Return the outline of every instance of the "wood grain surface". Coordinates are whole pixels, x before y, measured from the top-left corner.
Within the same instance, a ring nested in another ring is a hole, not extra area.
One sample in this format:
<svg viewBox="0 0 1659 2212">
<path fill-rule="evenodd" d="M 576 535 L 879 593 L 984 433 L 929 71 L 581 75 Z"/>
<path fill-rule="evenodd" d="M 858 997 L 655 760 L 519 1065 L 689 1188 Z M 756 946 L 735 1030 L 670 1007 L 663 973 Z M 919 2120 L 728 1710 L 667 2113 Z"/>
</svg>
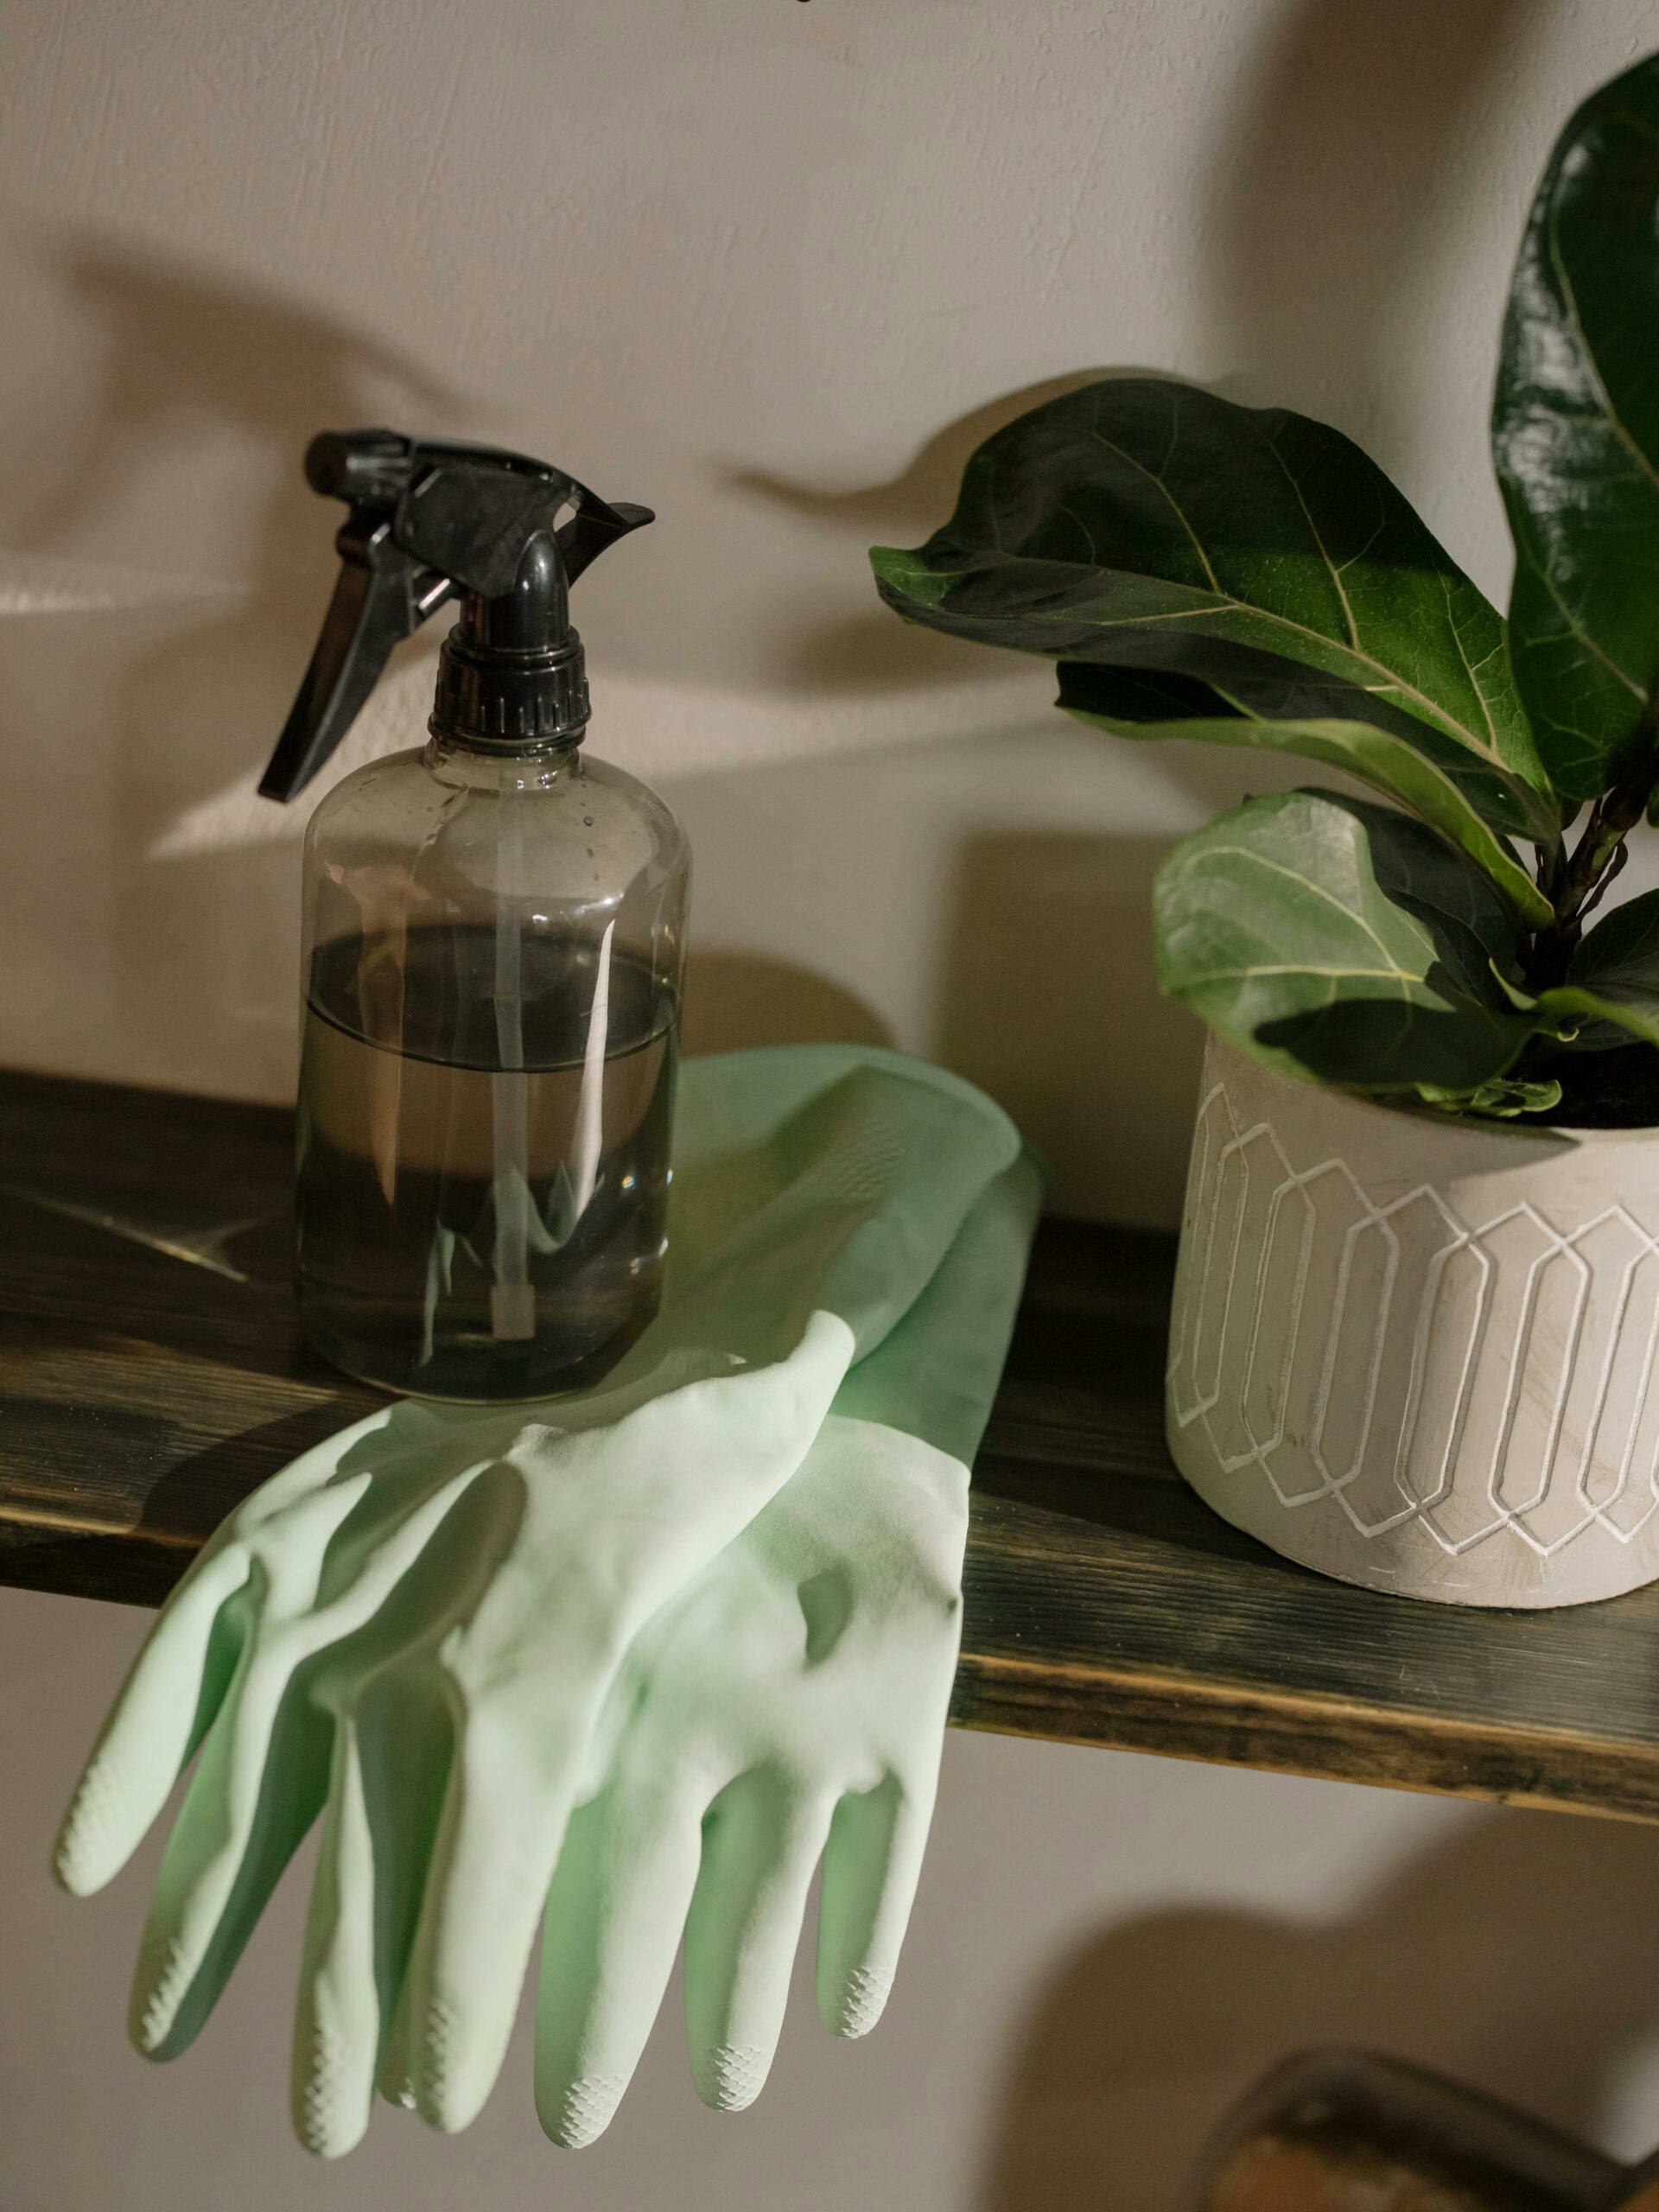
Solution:
<svg viewBox="0 0 1659 2212">
<path fill-rule="evenodd" d="M 976 1476 L 964 1645 L 953 1716 L 965 1726 L 1659 1821 L 1659 1586 L 1600 1605 L 1541 1615 L 1464 1611 L 1349 1589 L 1280 1560 L 1217 1519 L 1179 1483 L 1161 1441 L 1161 1373 L 1173 1239 L 1062 1221 L 1040 1232 L 1019 1332 Z M 272 1109 L 36 1077 L 0 1076 L 0 1580 L 41 1590 L 155 1605 L 228 1508 L 289 1457 L 377 1402 L 304 1349 L 296 1332 L 289 1281 L 290 1117 Z"/>
</svg>

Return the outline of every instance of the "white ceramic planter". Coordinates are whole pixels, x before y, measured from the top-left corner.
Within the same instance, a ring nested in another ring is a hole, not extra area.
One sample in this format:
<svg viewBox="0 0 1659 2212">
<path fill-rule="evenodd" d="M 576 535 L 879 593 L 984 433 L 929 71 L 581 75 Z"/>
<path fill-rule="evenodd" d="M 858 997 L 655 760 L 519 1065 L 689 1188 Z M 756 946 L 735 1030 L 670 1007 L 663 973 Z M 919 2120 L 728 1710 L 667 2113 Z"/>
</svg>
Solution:
<svg viewBox="0 0 1659 2212">
<path fill-rule="evenodd" d="M 1285 1555 L 1353 1583 L 1446 1602 L 1541 1608 L 1614 1596 L 1659 1575 L 1659 1133 L 1539 1131 L 1382 1108 L 1270 1074 L 1212 1040 L 1205 1061 L 1176 1281 L 1166 1396 L 1169 1446 L 1184 1476 L 1217 1512 Z"/>
</svg>

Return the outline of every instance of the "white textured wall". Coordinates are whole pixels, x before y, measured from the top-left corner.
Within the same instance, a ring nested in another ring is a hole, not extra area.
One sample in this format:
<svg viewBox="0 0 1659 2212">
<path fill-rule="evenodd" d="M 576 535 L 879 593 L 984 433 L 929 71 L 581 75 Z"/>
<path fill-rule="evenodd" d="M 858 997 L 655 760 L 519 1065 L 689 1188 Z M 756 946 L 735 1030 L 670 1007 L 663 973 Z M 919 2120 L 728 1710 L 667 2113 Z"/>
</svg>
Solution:
<svg viewBox="0 0 1659 2212">
<path fill-rule="evenodd" d="M 1483 440 L 1497 315 L 1524 198 L 1564 110 L 1659 31 L 1651 0 L 1 0 L 0 166 L 7 372 L 0 385 L 0 549 L 230 587 L 232 595 L 10 621 L 1 670 L 0 1039 L 13 1059 L 264 1096 L 287 1092 L 294 1033 L 294 850 L 244 795 L 296 686 L 331 576 L 331 512 L 302 486 L 298 456 L 317 426 L 377 417 L 522 444 L 662 513 L 580 588 L 599 701 L 592 744 L 665 779 L 695 834 L 704 1035 L 855 1028 L 945 1057 L 1001 1090 L 1056 1159 L 1065 1204 L 1156 1220 L 1175 1210 L 1197 1041 L 1152 992 L 1144 893 L 1167 841 L 1270 772 L 1171 751 L 1136 758 L 1052 714 L 1046 669 L 903 629 L 875 603 L 862 554 L 872 538 L 913 543 L 945 513 L 965 452 L 1034 388 L 1098 367 L 1150 366 L 1320 411 L 1372 445 L 1481 578 L 1501 593 L 1506 557 Z M 406 738 L 424 717 L 423 670 L 385 701 L 368 741 Z"/>
<path fill-rule="evenodd" d="M 1151 990 L 1145 892 L 1167 841 L 1270 774 L 1233 760 L 1117 748 L 1052 716 L 1045 672 L 901 630 L 873 601 L 863 546 L 917 540 L 946 512 L 962 458 L 1033 388 L 1100 366 L 1173 370 L 1325 415 L 1371 445 L 1490 590 L 1503 592 L 1506 556 L 1483 442 L 1496 320 L 1522 207 L 1554 130 L 1573 99 L 1659 37 L 1647 0 L 0 0 L 0 250 L 7 372 L 0 381 L 0 608 L 144 591 L 141 606 L 0 617 L 0 1058 L 273 1097 L 289 1087 L 294 1021 L 295 848 L 245 797 L 295 688 L 329 582 L 331 517 L 300 485 L 298 455 L 313 429 L 374 417 L 520 444 L 662 514 L 580 588 L 600 706 L 593 744 L 665 781 L 696 843 L 701 1037 L 886 1033 L 990 1083 L 1049 1147 L 1067 1205 L 1149 1220 L 1173 1213 L 1197 1040 Z M 650 2206 L 1163 2212 L 1188 2140 L 1249 2071 L 1299 2044 L 1356 2036 L 1431 2057 L 1638 2148 L 1659 2131 L 1641 2038 L 1659 1979 L 1649 1925 L 1659 1848 L 1641 1833 L 1076 1752 L 956 1738 L 915 1949 L 894 2017 L 867 2050 L 838 2050 L 798 2022 L 766 2103 L 735 2123 L 693 2107 L 670 2029 L 613 2141 L 575 2161 L 541 2146 L 519 2082 L 460 2145 L 392 2125 L 343 2173 L 320 2174 L 284 2141 L 280 2094 L 297 1899 L 259 1944 L 223 2024 L 185 2065 L 157 2076 L 124 2053 L 118 2014 L 140 1885 L 86 1909 L 52 1897 L 39 1872 L 52 1810 L 138 1618 L 7 1594 L 0 1608 L 0 2200 L 29 2212 L 318 2203 Z M 365 739 L 390 743 L 423 714 L 420 671 L 389 691 Z"/>
</svg>

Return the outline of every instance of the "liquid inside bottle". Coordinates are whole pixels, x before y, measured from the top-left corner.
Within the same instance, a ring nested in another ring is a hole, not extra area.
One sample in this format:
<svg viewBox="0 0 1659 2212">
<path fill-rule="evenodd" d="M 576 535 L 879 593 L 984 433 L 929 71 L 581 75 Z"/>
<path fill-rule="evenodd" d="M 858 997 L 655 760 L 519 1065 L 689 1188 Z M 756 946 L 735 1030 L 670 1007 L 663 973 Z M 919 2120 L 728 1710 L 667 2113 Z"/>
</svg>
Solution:
<svg viewBox="0 0 1659 2212">
<path fill-rule="evenodd" d="M 505 968 L 499 932 L 486 923 L 454 923 L 331 939 L 313 950 L 306 1001 L 300 1095 L 300 1287 L 305 1328 L 315 1345 L 343 1370 L 396 1389 L 474 1402 L 543 1395 L 591 1384 L 618 1360 L 655 1313 L 661 1290 L 677 1037 L 677 993 L 647 960 L 616 948 L 611 936 L 516 935 Z"/>
</svg>

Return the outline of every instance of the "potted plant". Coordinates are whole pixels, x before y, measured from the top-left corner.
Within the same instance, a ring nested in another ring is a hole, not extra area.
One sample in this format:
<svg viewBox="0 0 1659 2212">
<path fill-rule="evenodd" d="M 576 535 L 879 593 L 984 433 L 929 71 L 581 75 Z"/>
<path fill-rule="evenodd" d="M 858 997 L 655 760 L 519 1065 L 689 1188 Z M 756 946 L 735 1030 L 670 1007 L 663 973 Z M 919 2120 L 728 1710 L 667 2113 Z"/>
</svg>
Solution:
<svg viewBox="0 0 1659 2212">
<path fill-rule="evenodd" d="M 1602 908 L 1643 819 L 1659 820 L 1659 55 L 1589 99 L 1554 149 L 1526 226 L 1503 327 L 1491 445 L 1517 556 L 1507 622 L 1464 575 L 1382 470 L 1337 430 L 1288 411 L 1250 410 L 1169 379 L 1107 379 L 1044 404 L 992 436 L 969 461 L 952 518 L 918 550 L 872 552 L 880 594 L 900 615 L 956 636 L 1056 658 L 1062 709 L 1122 735 L 1252 746 L 1314 760 L 1364 790 L 1308 788 L 1249 800 L 1175 848 L 1154 893 L 1159 982 L 1211 1029 L 1178 1269 L 1168 1388 L 1169 1441 L 1185 1476 L 1225 1516 L 1293 1557 L 1349 1580 L 1451 1602 L 1543 1606 L 1612 1595 L 1659 1573 L 1659 891 Z"/>
</svg>

